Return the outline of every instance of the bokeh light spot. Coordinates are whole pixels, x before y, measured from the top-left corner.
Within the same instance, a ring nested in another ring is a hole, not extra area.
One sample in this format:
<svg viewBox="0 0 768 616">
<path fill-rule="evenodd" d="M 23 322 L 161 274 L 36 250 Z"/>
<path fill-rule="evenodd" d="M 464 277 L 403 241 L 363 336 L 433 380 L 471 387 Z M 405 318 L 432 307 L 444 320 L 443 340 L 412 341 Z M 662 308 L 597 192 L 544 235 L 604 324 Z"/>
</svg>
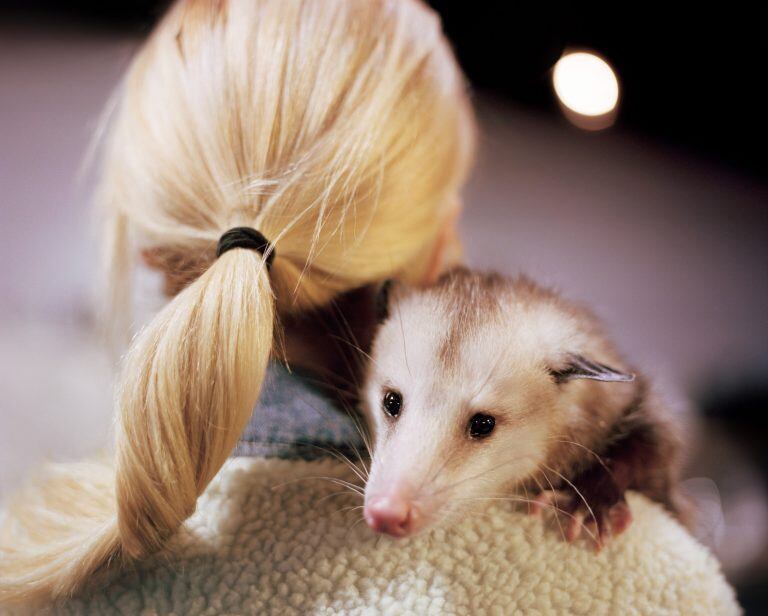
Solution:
<svg viewBox="0 0 768 616">
<path fill-rule="evenodd" d="M 561 104 L 571 112 L 592 118 L 613 113 L 617 107 L 619 96 L 619 84 L 615 72 L 607 62 L 593 53 L 581 51 L 567 53 L 562 56 L 555 65 L 552 77 L 554 90 Z M 572 120 L 571 114 L 565 114 Z"/>
</svg>

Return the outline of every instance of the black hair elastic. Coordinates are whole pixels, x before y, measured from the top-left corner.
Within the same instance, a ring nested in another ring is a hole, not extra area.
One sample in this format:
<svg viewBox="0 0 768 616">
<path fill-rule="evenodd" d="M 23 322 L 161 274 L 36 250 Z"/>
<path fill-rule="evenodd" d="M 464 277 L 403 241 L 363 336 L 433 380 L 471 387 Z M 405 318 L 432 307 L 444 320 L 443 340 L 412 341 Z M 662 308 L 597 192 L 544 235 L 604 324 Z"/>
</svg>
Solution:
<svg viewBox="0 0 768 616">
<path fill-rule="evenodd" d="M 218 242 L 216 256 L 219 257 L 224 253 L 234 248 L 242 248 L 254 250 L 266 256 L 266 261 L 267 267 L 270 267 L 275 256 L 275 250 L 271 243 L 258 231 L 249 227 L 238 227 L 228 230 L 223 234 Z"/>
</svg>

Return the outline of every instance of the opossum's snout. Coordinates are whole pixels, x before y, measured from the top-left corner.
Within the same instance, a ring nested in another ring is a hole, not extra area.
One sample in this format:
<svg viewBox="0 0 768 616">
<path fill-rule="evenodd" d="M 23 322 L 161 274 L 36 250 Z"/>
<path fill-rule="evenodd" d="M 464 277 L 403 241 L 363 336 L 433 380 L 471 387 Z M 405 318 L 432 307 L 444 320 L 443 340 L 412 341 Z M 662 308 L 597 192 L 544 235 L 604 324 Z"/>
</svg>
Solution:
<svg viewBox="0 0 768 616">
<path fill-rule="evenodd" d="M 390 535 L 394 537 L 402 537 L 412 534 L 419 529 L 421 518 L 418 507 L 403 491 L 394 490 L 387 493 L 370 497 L 365 503 L 364 512 L 364 517 L 369 527 L 376 532 Z"/>
<path fill-rule="evenodd" d="M 395 538 L 401 538 L 414 535 L 428 528 L 439 518 L 444 501 L 439 498 L 433 498 L 422 490 L 415 489 L 414 484 L 402 476 L 398 478 L 386 472 L 381 473 L 374 470 L 373 476 L 366 486 L 363 516 L 367 524 L 374 532 L 388 535 Z"/>
</svg>

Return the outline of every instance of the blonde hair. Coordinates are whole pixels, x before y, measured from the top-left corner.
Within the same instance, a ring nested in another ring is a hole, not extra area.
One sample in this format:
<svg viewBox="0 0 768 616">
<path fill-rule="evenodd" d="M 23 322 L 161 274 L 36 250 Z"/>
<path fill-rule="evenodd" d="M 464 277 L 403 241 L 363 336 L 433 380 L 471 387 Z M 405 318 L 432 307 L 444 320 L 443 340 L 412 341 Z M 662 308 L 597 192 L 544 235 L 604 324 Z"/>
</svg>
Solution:
<svg viewBox="0 0 768 616">
<path fill-rule="evenodd" d="M 129 303 L 126 289 L 136 244 L 162 251 L 166 264 L 194 263 L 201 272 L 163 308 L 133 341 L 125 360 L 116 397 L 115 463 L 82 463 L 53 467 L 45 483 L 22 494 L 0 531 L 0 600 L 57 598 L 77 592 L 92 576 L 158 552 L 194 510 L 198 498 L 229 456 L 253 410 L 272 348 L 277 314 L 323 305 L 341 292 L 389 277 L 419 278 L 445 224 L 458 208 L 458 195 L 473 155 L 474 125 L 461 74 L 433 12 L 414 0 L 188 0 L 175 4 L 136 57 L 126 77 L 107 140 L 102 196 L 113 311 Z M 263 254 L 238 248 L 215 258 L 216 242 L 224 231 L 235 226 L 253 226 L 272 242 L 276 256 L 269 272 Z"/>
</svg>

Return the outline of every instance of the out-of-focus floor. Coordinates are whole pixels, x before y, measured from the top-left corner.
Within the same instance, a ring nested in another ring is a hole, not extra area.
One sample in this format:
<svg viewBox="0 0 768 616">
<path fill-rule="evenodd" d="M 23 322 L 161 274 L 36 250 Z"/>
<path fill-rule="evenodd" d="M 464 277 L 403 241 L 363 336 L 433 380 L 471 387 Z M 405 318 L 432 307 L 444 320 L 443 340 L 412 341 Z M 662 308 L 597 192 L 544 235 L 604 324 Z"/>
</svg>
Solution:
<svg viewBox="0 0 768 616">
<path fill-rule="evenodd" d="M 463 230 L 470 264 L 511 272 L 524 271 L 596 307 L 629 356 L 656 378 L 678 407 L 713 383 L 766 370 L 768 363 L 768 245 L 768 186 L 753 178 L 744 177 L 618 130 L 601 134 L 582 133 L 560 121 L 533 115 L 481 97 L 478 102 L 483 140 L 477 169 L 467 191 Z M 91 288 L 97 269 L 95 234 L 88 201 L 93 177 L 87 172 L 78 184 L 79 170 L 102 110 L 137 41 L 67 30 L 19 28 L 0 24 L 0 379 L 0 498 L 44 457 L 59 459 L 83 456 L 106 442 L 110 424 L 110 367 L 91 331 Z M 747 529 L 723 542 L 723 523 L 710 531 L 726 564 L 736 570 L 760 556 L 768 518 L 746 461 L 737 447 L 724 454 L 737 475 L 752 487 L 733 497 L 745 499 L 726 522 Z M 724 464 L 705 454 L 696 467 L 716 477 Z M 718 493 L 706 478 L 699 487 L 712 496 L 712 519 L 718 518 Z"/>
</svg>

